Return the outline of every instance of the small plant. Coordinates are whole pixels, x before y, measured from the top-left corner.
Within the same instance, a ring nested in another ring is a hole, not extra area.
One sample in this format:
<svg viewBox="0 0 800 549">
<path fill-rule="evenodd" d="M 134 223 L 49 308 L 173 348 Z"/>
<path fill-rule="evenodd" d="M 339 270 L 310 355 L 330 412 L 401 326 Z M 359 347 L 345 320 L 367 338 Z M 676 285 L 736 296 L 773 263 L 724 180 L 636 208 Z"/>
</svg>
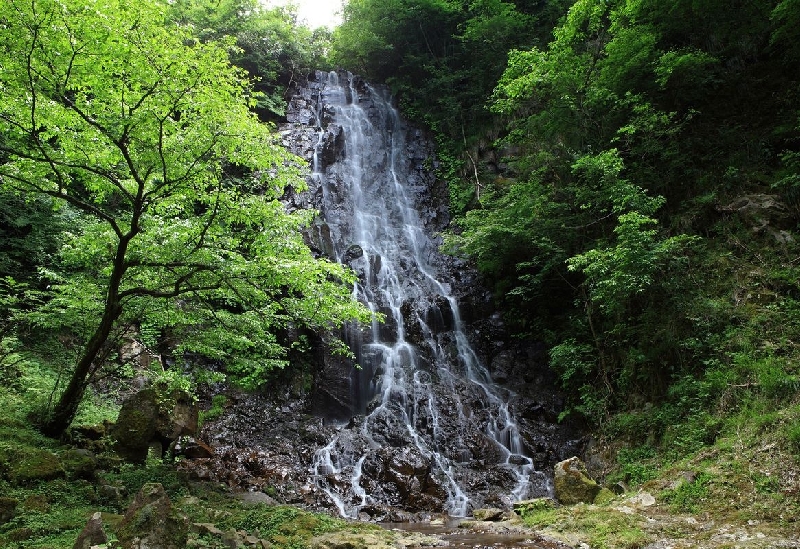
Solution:
<svg viewBox="0 0 800 549">
<path fill-rule="evenodd" d="M 708 494 L 708 487 L 712 478 L 710 474 L 706 473 L 700 473 L 693 481 L 681 481 L 675 488 L 666 490 L 662 494 L 663 499 L 672 505 L 676 510 L 694 513 L 698 512 L 700 508 L 700 504 L 704 501 Z"/>
<path fill-rule="evenodd" d="M 646 445 L 635 447 L 621 449 L 617 455 L 617 459 L 620 465 L 620 469 L 619 473 L 623 481 L 636 485 L 643 483 L 658 477 L 659 471 L 659 465 L 656 459 L 656 451 L 652 446 Z"/>
<path fill-rule="evenodd" d="M 786 437 L 790 447 L 796 455 L 800 456 L 800 423 L 796 423 L 789 426 L 786 431 Z"/>
<path fill-rule="evenodd" d="M 203 425 L 208 421 L 212 421 L 219 418 L 223 414 L 225 405 L 227 401 L 227 397 L 223 394 L 217 394 L 212 397 L 211 407 L 207 410 L 201 410 L 199 413 L 199 427 Z"/>
</svg>

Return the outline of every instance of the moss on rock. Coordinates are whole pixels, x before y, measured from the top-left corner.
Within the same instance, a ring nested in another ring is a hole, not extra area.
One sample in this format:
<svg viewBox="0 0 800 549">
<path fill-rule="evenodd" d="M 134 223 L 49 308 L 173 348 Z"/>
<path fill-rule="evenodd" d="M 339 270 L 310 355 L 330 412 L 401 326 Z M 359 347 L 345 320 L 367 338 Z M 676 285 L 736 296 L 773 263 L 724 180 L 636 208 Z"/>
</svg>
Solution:
<svg viewBox="0 0 800 549">
<path fill-rule="evenodd" d="M 26 447 L 18 450 L 9 455 L 7 470 L 7 476 L 13 485 L 26 485 L 36 481 L 46 481 L 64 477 L 65 473 L 57 456 L 51 452 L 44 450 L 30 447 Z"/>
</svg>

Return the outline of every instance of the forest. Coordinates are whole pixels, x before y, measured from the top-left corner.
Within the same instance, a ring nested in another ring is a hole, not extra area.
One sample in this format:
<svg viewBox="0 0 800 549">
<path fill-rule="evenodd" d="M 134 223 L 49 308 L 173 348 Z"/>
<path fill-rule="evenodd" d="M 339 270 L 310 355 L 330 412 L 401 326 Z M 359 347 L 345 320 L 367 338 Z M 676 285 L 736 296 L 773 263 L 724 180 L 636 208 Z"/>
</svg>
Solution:
<svg viewBox="0 0 800 549">
<path fill-rule="evenodd" d="M 436 144 L 436 176 L 448 184 L 452 223 L 444 237 L 444 251 L 476 267 L 515 339 L 540 341 L 566 403 L 559 420 L 574 422 L 614 448 L 615 474 L 633 484 L 649 482 L 671 465 L 699 455 L 730 433 L 747 431 L 755 441 L 780 449 L 782 466 L 796 468 L 800 453 L 800 8 L 798 0 L 346 0 L 336 29 L 307 29 L 293 8 L 266 8 L 254 0 L 0 0 L 0 403 L 16 412 L 0 426 L 0 473 L 7 474 L 21 441 L 59 439 L 73 424 L 97 422 L 119 407 L 102 389 L 135 376 L 139 358 L 119 351 L 132 338 L 169 365 L 149 372 L 167 394 L 176 388 L 192 391 L 224 380 L 246 389 L 269 387 L 319 337 L 345 356 L 350 352 L 331 327 L 376 318 L 351 295 L 355 275 L 342 265 L 312 255 L 299 230 L 313 223 L 313 211 L 287 211 L 281 201 L 288 189 L 303 191 L 308 167 L 281 147 L 275 128 L 295 87 L 315 70 L 347 69 L 389 89 L 402 114 L 429 134 Z M 773 502 L 798 510 L 796 480 L 757 480 Z M 694 493 L 672 492 L 687 511 L 710 482 L 703 476 Z"/>
<path fill-rule="evenodd" d="M 671 2 L 631 1 L 525 2 L 479 1 L 374 2 L 361 0 L 347 3 L 344 24 L 335 31 L 334 61 L 390 84 L 406 113 L 432 129 L 440 147 L 441 173 L 449 181 L 456 228 L 446 237 L 449 251 L 472 259 L 493 287 L 518 335 L 544 338 L 550 350 L 550 362 L 573 401 L 569 413 L 579 413 L 595 424 L 639 422 L 658 435 L 677 420 L 710 423 L 719 394 L 742 386 L 792 400 L 798 390 L 798 249 L 796 240 L 799 217 L 797 75 L 797 6 L 790 2 Z"/>
</svg>

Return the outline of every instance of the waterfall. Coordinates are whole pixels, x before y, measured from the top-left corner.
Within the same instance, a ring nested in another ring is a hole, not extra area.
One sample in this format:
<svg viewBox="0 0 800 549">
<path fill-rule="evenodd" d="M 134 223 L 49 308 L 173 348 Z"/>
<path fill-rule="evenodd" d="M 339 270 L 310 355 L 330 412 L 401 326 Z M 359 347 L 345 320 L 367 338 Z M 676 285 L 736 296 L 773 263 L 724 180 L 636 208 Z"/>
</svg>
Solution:
<svg viewBox="0 0 800 549">
<path fill-rule="evenodd" d="M 323 194 L 320 208 L 335 260 L 349 264 L 360 276 L 353 293 L 372 310 L 385 316 L 385 321 L 365 328 L 347 327 L 345 337 L 356 357 L 349 380 L 352 420 L 339 426 L 331 440 L 316 452 L 310 471 L 316 484 L 346 517 L 356 517 L 369 506 L 389 506 L 466 516 L 477 505 L 505 503 L 548 492 L 545 476 L 535 469 L 508 405 L 509 391 L 496 386 L 470 344 L 455 296 L 436 271 L 437 245 L 426 232 L 408 188 L 419 184 L 418 171 L 407 156 L 408 129 L 384 92 L 357 81 L 348 73 L 318 73 L 315 121 L 318 133 L 312 176 Z M 331 134 L 343 138 L 337 158 L 322 162 Z"/>
</svg>

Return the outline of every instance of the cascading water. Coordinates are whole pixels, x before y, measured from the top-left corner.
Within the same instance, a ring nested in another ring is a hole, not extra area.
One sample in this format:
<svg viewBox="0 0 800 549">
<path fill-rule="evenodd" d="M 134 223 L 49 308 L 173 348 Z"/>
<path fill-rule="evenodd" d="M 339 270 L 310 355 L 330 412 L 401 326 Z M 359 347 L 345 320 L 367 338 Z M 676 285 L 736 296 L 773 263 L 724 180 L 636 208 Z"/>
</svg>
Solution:
<svg viewBox="0 0 800 549">
<path fill-rule="evenodd" d="M 385 320 L 366 329 L 349 328 L 345 336 L 357 358 L 350 379 L 350 405 L 355 416 L 316 454 L 310 470 L 318 487 L 333 501 L 343 516 L 356 517 L 364 507 L 393 506 L 419 511 L 445 511 L 453 516 L 466 516 L 472 507 L 487 504 L 488 483 L 501 486 L 503 503 L 548 492 L 546 477 L 534 469 L 532 458 L 526 456 L 518 426 L 508 409 L 508 392 L 497 387 L 469 344 L 457 303 L 448 284 L 438 279 L 431 259 L 437 256 L 436 244 L 428 236 L 406 188 L 417 180 L 406 151 L 407 129 L 388 99 L 379 91 L 356 81 L 347 73 L 318 74 L 324 85 L 318 86 L 316 120 L 319 138 L 314 152 L 314 177 L 322 190 L 321 212 L 335 259 L 350 264 L 360 275 L 354 291 L 372 310 L 384 314 Z M 338 156 L 324 165 L 320 160 L 331 134 L 343 139 Z"/>
</svg>

